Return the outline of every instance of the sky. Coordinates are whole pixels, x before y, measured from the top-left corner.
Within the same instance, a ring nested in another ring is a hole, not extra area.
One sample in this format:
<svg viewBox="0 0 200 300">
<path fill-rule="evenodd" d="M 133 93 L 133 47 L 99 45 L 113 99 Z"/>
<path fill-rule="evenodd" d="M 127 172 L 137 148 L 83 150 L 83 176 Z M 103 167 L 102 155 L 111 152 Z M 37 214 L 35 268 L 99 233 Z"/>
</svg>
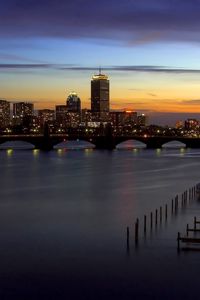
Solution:
<svg viewBox="0 0 200 300">
<path fill-rule="evenodd" d="M 90 81 L 93 74 L 97 73 L 100 65 L 103 72 L 108 75 L 110 80 L 110 102 L 111 108 L 116 110 L 131 109 L 148 114 L 152 123 L 173 123 L 177 120 L 189 117 L 199 118 L 200 104 L 200 0 L 103 0 L 99 1 L 83 0 L 0 0 L 0 99 L 6 99 L 12 102 L 19 101 L 29 101 L 34 102 L 35 108 L 54 108 L 56 104 L 65 104 L 67 96 L 71 91 L 76 91 L 81 99 L 83 108 L 90 108 Z"/>
</svg>

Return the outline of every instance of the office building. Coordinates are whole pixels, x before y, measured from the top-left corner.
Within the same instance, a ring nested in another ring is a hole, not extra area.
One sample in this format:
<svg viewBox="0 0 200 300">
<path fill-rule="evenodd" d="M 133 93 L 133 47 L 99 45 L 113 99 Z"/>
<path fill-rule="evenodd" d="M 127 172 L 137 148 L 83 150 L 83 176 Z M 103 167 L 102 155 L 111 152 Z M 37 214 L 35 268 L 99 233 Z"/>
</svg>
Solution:
<svg viewBox="0 0 200 300">
<path fill-rule="evenodd" d="M 18 103 L 13 103 L 13 119 L 12 121 L 14 126 L 18 125 L 22 125 L 29 126 L 32 120 L 32 119 L 34 112 L 34 107 L 33 103 L 23 102 L 16 102 Z"/>
<path fill-rule="evenodd" d="M 98 75 L 93 75 L 91 82 L 91 109 L 92 113 L 100 113 L 100 117 L 106 118 L 107 117 L 107 113 L 109 113 L 109 83 L 108 76 L 101 74 L 101 72 L 100 70 Z"/>
<path fill-rule="evenodd" d="M 137 112 L 129 110 L 125 111 L 114 111 L 110 112 L 110 121 L 114 127 L 121 127 L 127 125 L 133 126 L 137 124 Z"/>
<path fill-rule="evenodd" d="M 33 103 L 23 102 L 16 102 L 18 103 L 13 103 L 13 116 L 15 116 L 22 117 L 22 118 L 26 116 L 33 116 L 34 107 Z"/>
<path fill-rule="evenodd" d="M 79 126 L 81 123 L 81 114 L 78 112 L 67 112 L 66 117 L 66 127 L 71 128 L 75 128 L 79 127 Z"/>
<path fill-rule="evenodd" d="M 81 101 L 77 94 L 78 93 L 72 92 L 71 92 L 67 98 L 66 105 L 68 113 L 69 112 L 80 113 L 81 111 Z"/>
<path fill-rule="evenodd" d="M 10 125 L 10 103 L 8 101 L 4 100 L 0 100 L 0 128 L 4 128 Z"/>
<path fill-rule="evenodd" d="M 184 122 L 179 120 L 180 121 L 176 121 L 175 128 L 178 129 L 182 129 L 184 126 Z"/>
<path fill-rule="evenodd" d="M 185 129 L 188 130 L 194 130 L 199 129 L 200 124 L 198 120 L 194 119 L 187 119 L 185 122 Z"/>
<path fill-rule="evenodd" d="M 58 127 L 64 127 L 66 126 L 67 110 L 67 106 L 65 105 L 56 105 L 56 123 Z"/>
<path fill-rule="evenodd" d="M 43 127 L 44 123 L 53 124 L 53 123 L 55 119 L 55 111 L 50 109 L 41 109 L 39 110 L 38 111 L 38 117 L 40 126 Z"/>
<path fill-rule="evenodd" d="M 142 114 L 138 116 L 137 119 L 137 123 L 138 125 L 144 127 L 142 126 L 147 126 L 147 120 L 148 122 L 147 117 L 145 114 Z"/>
</svg>

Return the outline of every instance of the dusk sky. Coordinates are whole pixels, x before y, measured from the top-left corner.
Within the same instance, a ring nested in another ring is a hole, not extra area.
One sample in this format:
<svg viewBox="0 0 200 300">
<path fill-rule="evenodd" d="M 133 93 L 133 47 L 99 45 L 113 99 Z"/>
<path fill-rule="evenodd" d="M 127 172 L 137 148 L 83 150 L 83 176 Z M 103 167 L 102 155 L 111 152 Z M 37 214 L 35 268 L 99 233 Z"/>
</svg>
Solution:
<svg viewBox="0 0 200 300">
<path fill-rule="evenodd" d="M 163 120 L 168 122 L 187 117 L 197 117 L 200 110 L 200 0 L 104 0 L 99 1 L 83 0 L 5 0 L 0 0 L 0 98 L 12 101 L 23 100 L 35 102 L 35 108 L 52 108 L 57 104 L 64 104 L 67 96 L 72 91 L 76 91 L 82 100 L 82 107 L 90 107 L 90 80 L 92 75 L 98 72 L 99 65 L 109 77 L 111 90 L 110 95 L 111 109 L 133 109 L 141 112 L 145 112 L 156 121 Z"/>
</svg>

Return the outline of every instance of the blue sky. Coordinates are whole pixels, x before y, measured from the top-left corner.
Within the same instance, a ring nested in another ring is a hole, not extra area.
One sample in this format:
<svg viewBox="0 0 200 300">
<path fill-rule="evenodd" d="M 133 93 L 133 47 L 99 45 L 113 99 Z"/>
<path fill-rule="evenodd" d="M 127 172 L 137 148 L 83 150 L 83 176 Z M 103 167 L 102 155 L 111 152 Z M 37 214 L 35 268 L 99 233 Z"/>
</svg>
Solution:
<svg viewBox="0 0 200 300">
<path fill-rule="evenodd" d="M 161 113 L 167 116 L 166 120 L 170 121 L 170 114 L 176 114 L 177 118 L 188 112 L 188 116 L 200 112 L 200 59 L 199 35 L 200 23 L 200 1 L 196 0 L 123 0 L 104 0 L 100 2 L 88 0 L 61 1 L 45 0 L 9 0 L 0 2 L 0 97 L 13 101 L 22 100 L 34 101 L 36 108 L 45 107 L 52 107 L 56 104 L 64 103 L 68 93 L 73 90 L 77 91 L 82 101 L 82 107 L 90 107 L 90 79 L 93 73 L 97 72 L 99 65 L 109 75 L 111 87 L 111 109 L 117 109 L 128 108 L 146 112 L 155 119 Z"/>
</svg>

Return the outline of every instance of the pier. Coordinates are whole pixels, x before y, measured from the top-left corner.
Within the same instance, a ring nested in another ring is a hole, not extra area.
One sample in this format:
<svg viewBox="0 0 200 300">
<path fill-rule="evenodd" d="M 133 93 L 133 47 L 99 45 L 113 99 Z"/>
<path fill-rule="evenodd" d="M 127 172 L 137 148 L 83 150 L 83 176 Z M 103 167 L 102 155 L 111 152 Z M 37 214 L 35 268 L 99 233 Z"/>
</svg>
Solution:
<svg viewBox="0 0 200 300">
<path fill-rule="evenodd" d="M 181 194 L 177 195 L 167 203 L 165 205 L 155 209 L 153 214 L 152 211 L 146 214 L 141 218 L 137 217 L 133 227 L 134 239 L 135 245 L 136 245 L 145 238 L 146 239 L 147 234 L 151 232 L 151 235 L 159 229 L 163 223 L 167 224 L 169 218 L 171 220 L 178 217 L 179 213 L 184 213 L 185 209 L 191 205 L 193 201 L 198 201 L 199 197 L 200 189 L 200 184 L 197 184 L 186 190 Z M 200 236 L 196 236 L 196 234 L 200 233 L 200 220 L 195 215 L 193 221 L 193 226 L 186 225 L 186 235 L 182 235 L 179 231 L 177 237 L 177 247 L 178 251 L 183 250 L 199 250 L 200 252 Z M 130 245 L 130 238 L 131 234 L 130 229 L 130 225 L 127 232 L 128 248 Z M 193 233 L 193 236 L 189 236 L 189 233 Z M 199 247 L 192 247 L 197 244 Z M 167 208 L 171 206 L 171 211 Z M 184 247 L 180 246 L 184 243 Z"/>
</svg>

